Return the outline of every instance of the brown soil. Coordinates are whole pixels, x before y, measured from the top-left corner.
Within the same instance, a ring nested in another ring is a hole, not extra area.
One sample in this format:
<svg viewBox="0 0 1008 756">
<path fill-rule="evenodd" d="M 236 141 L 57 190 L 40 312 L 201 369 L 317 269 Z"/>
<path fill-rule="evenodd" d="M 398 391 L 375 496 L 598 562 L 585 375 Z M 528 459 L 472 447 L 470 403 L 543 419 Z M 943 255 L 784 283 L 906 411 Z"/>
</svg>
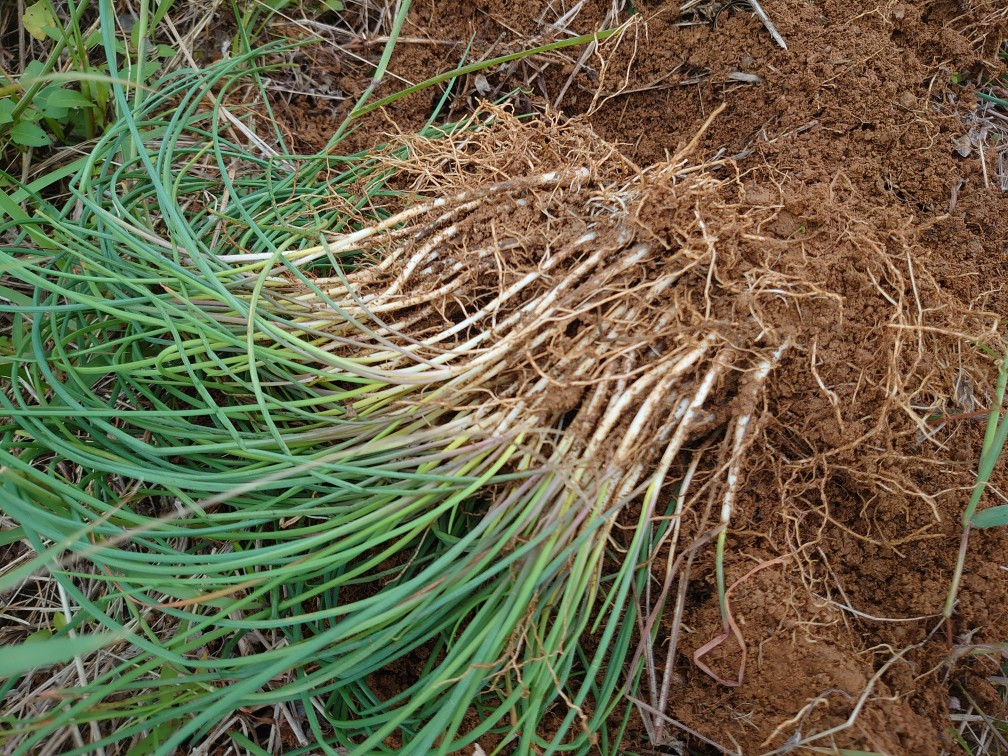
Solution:
<svg viewBox="0 0 1008 756">
<path fill-rule="evenodd" d="M 781 0 L 763 4 L 791 49 L 782 51 L 751 12 L 723 10 L 712 24 L 680 27 L 677 2 L 637 2 L 642 20 L 575 70 L 576 53 L 540 58 L 485 77 L 495 93 L 528 84 L 533 95 L 512 100 L 518 110 L 558 102 L 641 169 L 662 161 L 689 142 L 719 104 L 727 105 L 700 139 L 692 161 L 720 161 L 721 207 L 748 219 L 746 233 L 718 234 L 718 278 L 744 281 L 747 271 L 773 271 L 780 280 L 751 281 L 757 294 L 719 303 L 719 316 L 746 323 L 753 312 L 796 339 L 768 385 L 760 437 L 748 462 L 730 533 L 727 566 L 733 613 L 749 652 L 744 680 L 737 688 L 720 684 L 693 663 L 694 652 L 722 631 L 711 555 L 700 556 L 692 566 L 668 715 L 689 729 L 667 726 L 665 743 L 652 743 L 639 723 L 628 739 L 640 747 L 713 741 L 728 752 L 763 753 L 810 745 L 898 754 L 932 754 L 950 748 L 950 703 L 969 692 L 993 715 L 1006 716 L 984 679 L 996 669 L 987 655 L 965 660 L 964 648 L 1008 641 L 1008 538 L 1002 529 L 973 533 L 952 632 L 937 628 L 960 542 L 962 515 L 979 452 L 984 422 L 967 418 L 932 427 L 926 418 L 986 408 L 996 366 L 953 333 L 991 334 L 995 318 L 1008 316 L 1000 284 L 1008 275 L 1008 198 L 993 181 L 994 162 L 974 148 L 965 158 L 953 149 L 975 104 L 968 88 L 953 88 L 949 79 L 977 81 L 997 70 L 993 53 L 1008 34 L 1008 14 L 994 15 L 996 0 L 899 2 Z M 415 2 L 391 70 L 412 83 L 453 66 L 471 39 L 470 59 L 498 55 L 558 36 L 548 28 L 559 3 L 479 0 L 472 2 Z M 421 127 L 433 110 L 429 92 L 398 102 L 353 134 L 350 145 L 363 148 Z M 303 149 L 324 145 L 339 114 L 296 101 L 280 112 Z M 703 660 L 722 678 L 735 677 L 740 649 L 729 641 Z M 572 24 L 576 32 L 588 32 L 606 20 L 609 0 L 589 0 Z M 486 84 L 470 79 L 458 91 L 448 116 L 464 115 Z M 798 280 L 814 284 L 816 296 L 777 302 L 774 287 Z M 675 235 L 652 203 L 641 223 L 664 240 Z M 360 91 L 352 72 L 333 70 L 342 91 Z M 659 644 L 673 632 L 671 615 L 664 619 Z"/>
</svg>

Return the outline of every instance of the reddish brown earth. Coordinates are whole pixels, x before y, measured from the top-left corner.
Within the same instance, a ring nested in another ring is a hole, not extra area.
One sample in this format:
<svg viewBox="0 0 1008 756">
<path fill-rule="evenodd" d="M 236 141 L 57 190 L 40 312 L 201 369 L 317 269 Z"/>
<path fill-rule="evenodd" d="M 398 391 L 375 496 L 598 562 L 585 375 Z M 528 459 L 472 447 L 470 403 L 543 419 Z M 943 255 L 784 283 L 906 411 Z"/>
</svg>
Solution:
<svg viewBox="0 0 1008 756">
<path fill-rule="evenodd" d="M 961 341 L 923 328 L 990 332 L 1008 312 L 1001 290 L 1008 275 L 1008 195 L 999 191 L 990 154 L 957 154 L 953 141 L 966 134 L 975 96 L 951 81 L 976 83 L 997 72 L 996 50 L 1008 34 L 1008 13 L 995 18 L 995 0 L 900 2 L 774 0 L 763 4 L 790 47 L 780 50 L 751 12 L 723 9 L 712 24 L 681 27 L 677 2 L 638 0 L 639 22 L 576 68 L 579 51 L 544 56 L 464 81 L 446 116 L 463 115 L 488 85 L 495 94 L 526 85 L 531 93 L 510 100 L 520 112 L 558 102 L 563 113 L 579 117 L 641 168 L 660 161 L 689 142 L 720 104 L 726 105 L 699 140 L 694 161 L 726 160 L 715 170 L 729 182 L 725 201 L 758 219 L 759 235 L 722 239 L 725 276 L 757 261 L 810 281 L 832 296 L 774 316 L 803 337 L 770 381 L 758 452 L 751 457 L 729 540 L 728 583 L 743 579 L 730 599 L 749 654 L 744 682 L 736 688 L 720 684 L 695 666 L 692 654 L 721 630 L 711 557 L 694 563 L 669 715 L 696 734 L 672 727 L 673 736 L 700 748 L 706 738 L 729 752 L 768 753 L 836 728 L 810 745 L 898 754 L 936 754 L 950 748 L 950 707 L 971 695 L 989 716 L 1007 716 L 987 677 L 996 672 L 998 657 L 966 654 L 979 645 L 1008 642 L 1008 537 L 1001 529 L 973 533 L 952 631 L 938 625 L 962 534 L 960 521 L 979 454 L 983 420 L 955 419 L 923 439 L 921 419 L 986 408 L 996 364 L 982 355 L 950 352 Z M 550 24 L 572 3 L 496 0 L 416 1 L 380 95 L 453 67 L 471 39 L 470 59 L 496 56 L 562 37 Z M 348 143 L 363 148 L 422 127 L 437 99 L 428 90 L 369 118 Z M 325 103 L 302 97 L 279 109 L 300 148 L 315 149 L 327 142 L 338 116 Z M 604 24 L 611 2 L 589 0 L 570 26 L 581 34 Z M 343 92 L 358 93 L 363 85 L 354 72 L 322 57 L 313 59 Z M 722 677 L 734 677 L 741 655 L 730 642 L 705 660 Z M 625 747 L 653 748 L 638 719 Z M 896 316 L 908 309 L 920 316 L 908 324 Z M 962 386 L 972 386 L 976 402 L 969 404 Z"/>
</svg>

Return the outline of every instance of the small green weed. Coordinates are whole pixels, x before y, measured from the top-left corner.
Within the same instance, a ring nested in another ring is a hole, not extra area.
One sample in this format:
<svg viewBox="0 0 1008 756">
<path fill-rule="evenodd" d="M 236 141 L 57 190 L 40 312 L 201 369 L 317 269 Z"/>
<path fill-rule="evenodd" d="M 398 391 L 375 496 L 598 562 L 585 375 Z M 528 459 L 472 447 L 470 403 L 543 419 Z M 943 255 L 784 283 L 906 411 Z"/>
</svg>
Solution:
<svg viewBox="0 0 1008 756">
<path fill-rule="evenodd" d="M 1005 415 L 1004 399 L 1008 375 L 1008 352 L 1002 356 L 994 397 L 989 414 L 979 462 L 976 481 L 969 501 L 962 517 L 963 532 L 956 566 L 942 615 L 948 628 L 950 642 L 952 633 L 951 620 L 967 554 L 969 536 L 972 529 L 984 529 L 1008 526 L 1008 505 L 1002 504 L 980 509 L 979 505 L 998 461 L 1002 456 L 1008 436 L 1008 419 Z M 1008 90 L 1008 75 L 1004 74 L 992 79 L 982 91 L 976 91 L 977 97 L 995 108 L 1008 108 L 1008 99 L 1004 98 Z M 1002 50 L 1000 57 L 1008 63 L 1008 44 Z M 1002 173 L 1002 187 L 1006 186 L 1007 177 Z M 952 82 L 957 83 L 954 74 Z M 1003 136 L 995 133 L 994 137 Z"/>
<path fill-rule="evenodd" d="M 978 511 L 979 504 L 990 480 L 991 476 L 1008 440 L 1008 417 L 1004 416 L 1004 400 L 1008 376 L 1008 353 L 1002 358 L 995 390 L 995 395 L 989 415 L 978 468 L 977 477 L 971 496 L 962 517 L 963 531 L 957 563 L 943 613 L 946 623 L 950 623 L 967 554 L 969 536 L 972 529 L 982 529 L 1008 526 L 1008 505 L 998 505 Z M 950 635 L 952 624 L 948 624 Z"/>
<path fill-rule="evenodd" d="M 148 34 L 164 17 L 174 0 L 143 3 L 139 21 L 132 26 L 128 35 L 112 37 L 96 23 L 87 28 L 84 22 L 94 10 L 89 3 L 70 4 L 62 19 L 51 0 L 39 0 L 25 9 L 23 20 L 24 29 L 34 41 L 24 69 L 18 73 L 0 72 L 0 153 L 12 145 L 19 150 L 51 147 L 54 143 L 69 144 L 100 135 L 113 117 L 112 82 L 106 55 L 94 53 L 109 44 L 121 70 L 128 74 L 130 85 L 142 88 L 162 71 L 164 60 L 174 56 L 175 50 L 167 45 L 151 45 L 147 39 Z"/>
<path fill-rule="evenodd" d="M 67 142 L 75 135 L 86 136 L 93 128 L 89 128 L 95 121 L 95 113 L 99 111 L 99 102 L 92 100 L 80 91 L 57 83 L 46 83 L 44 64 L 36 60 L 29 63 L 18 82 L 0 76 L 0 94 L 4 95 L 0 100 L 0 134 L 4 134 L 15 145 L 21 148 L 50 146 L 52 134 L 61 142 Z M 42 83 L 41 89 L 34 88 L 34 95 L 30 94 L 36 83 Z"/>
</svg>

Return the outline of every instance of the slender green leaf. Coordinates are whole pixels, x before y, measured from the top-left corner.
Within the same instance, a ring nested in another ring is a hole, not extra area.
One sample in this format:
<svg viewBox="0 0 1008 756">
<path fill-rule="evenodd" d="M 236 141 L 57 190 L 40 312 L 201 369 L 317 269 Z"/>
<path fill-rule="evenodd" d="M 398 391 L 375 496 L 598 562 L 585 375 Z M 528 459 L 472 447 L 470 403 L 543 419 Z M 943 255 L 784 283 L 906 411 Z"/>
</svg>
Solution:
<svg viewBox="0 0 1008 756">
<path fill-rule="evenodd" d="M 175 0 L 159 0 L 156 5 L 150 21 L 150 27 L 155 28 L 159 25 L 174 4 Z"/>
<path fill-rule="evenodd" d="M 977 98 L 1008 108 L 1008 99 L 1000 98 L 987 93 L 977 92 Z"/>
<path fill-rule="evenodd" d="M 16 200 L 0 186 L 0 212 L 6 215 L 18 223 L 24 223 L 29 220 L 29 216 L 21 207 L 19 203 L 20 200 Z M 5 260 L 3 270 L 17 265 L 17 261 L 13 260 Z M 0 215 L 1 220 L 3 215 Z"/>
<path fill-rule="evenodd" d="M 0 530 L 0 547 L 8 545 L 15 542 L 24 540 L 25 536 L 25 530 L 19 526 L 17 527 Z"/>
<path fill-rule="evenodd" d="M 254 743 L 246 736 L 241 732 L 237 730 L 233 730 L 227 734 L 236 745 L 255 756 L 270 756 L 269 752 Z"/>
<path fill-rule="evenodd" d="M 64 663 L 76 656 L 83 656 L 109 645 L 117 640 L 117 636 L 110 634 L 43 639 L 42 642 L 25 643 L 0 647 L 0 679 L 24 673 L 32 669 Z"/>
<path fill-rule="evenodd" d="M 980 529 L 1008 526 L 1008 505 L 999 505 L 983 510 L 977 511 L 973 516 L 971 522 L 972 527 Z"/>
</svg>

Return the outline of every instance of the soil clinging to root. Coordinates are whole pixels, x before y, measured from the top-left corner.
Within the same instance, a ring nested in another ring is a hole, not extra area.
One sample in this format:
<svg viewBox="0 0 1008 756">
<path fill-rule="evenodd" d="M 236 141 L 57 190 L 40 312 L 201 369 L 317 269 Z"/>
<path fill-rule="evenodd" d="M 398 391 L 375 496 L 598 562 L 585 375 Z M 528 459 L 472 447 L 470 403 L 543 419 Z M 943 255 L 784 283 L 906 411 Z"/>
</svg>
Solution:
<svg viewBox="0 0 1008 756">
<path fill-rule="evenodd" d="M 802 745 L 924 755 L 949 748 L 949 715 L 967 689 L 995 716 L 1000 702 L 983 679 L 997 669 L 986 656 L 966 662 L 969 649 L 1006 640 L 1008 598 L 1001 531 L 973 533 L 950 646 L 944 629 L 935 633 L 952 571 L 983 429 L 975 414 L 989 406 L 995 363 L 980 346 L 1001 350 L 996 321 L 1008 315 L 1000 284 L 1008 272 L 1008 200 L 1001 190 L 1004 148 L 978 120 L 973 88 L 1000 70 L 995 54 L 1008 34 L 1008 12 L 995 1 L 763 3 L 790 48 L 780 49 L 752 13 L 726 6 L 653 0 L 634 4 L 639 14 L 627 31 L 588 54 L 543 56 L 457 83 L 445 117 L 461 118 L 486 94 L 527 87 L 509 106 L 522 113 L 549 106 L 582 119 L 572 127 L 547 118 L 519 126 L 495 110 L 494 125 L 451 146 L 415 141 L 404 167 L 422 196 L 447 196 L 505 183 L 464 213 L 439 262 L 419 265 L 405 277 L 427 306 L 408 315 L 424 334 L 464 321 L 525 275 L 539 275 L 532 299 L 546 297 L 553 282 L 545 262 L 593 228 L 599 236 L 561 266 L 579 264 L 601 242 L 610 250 L 564 294 L 564 304 L 495 380 L 494 395 L 519 395 L 538 382 L 551 386 L 531 412 L 535 423 L 580 434 L 582 463 L 598 423 L 587 422 L 590 391 L 612 395 L 668 355 L 711 339 L 711 351 L 675 387 L 695 389 L 716 355 L 725 363 L 668 479 L 680 481 L 701 449 L 674 549 L 668 541 L 651 558 L 654 595 L 668 599 L 666 610 L 642 614 L 657 624 L 653 655 L 638 648 L 648 665 L 632 735 L 642 748 L 702 737 L 743 753 L 782 752 Z M 623 4 L 600 0 L 576 3 L 482 1 L 474 3 L 416 3 L 391 69 L 412 82 L 441 71 L 470 44 L 470 60 L 626 20 Z M 739 467 L 724 559 L 732 623 L 722 644 L 706 647 L 724 631 L 710 534 L 715 532 L 732 462 Z M 397 102 L 351 138 L 363 145 L 381 142 L 391 128 L 410 133 L 432 116 L 428 94 Z M 652 475 L 668 434 L 664 420 L 652 420 L 633 449 Z M 583 168 L 589 175 L 532 192 L 516 178 Z M 738 454 L 730 446 L 739 416 L 752 417 Z M 782 345 L 786 347 L 758 388 L 750 378 Z M 603 323 L 615 312 L 633 311 L 633 320 L 616 318 L 607 343 Z M 631 522 L 639 500 L 626 502 L 614 525 Z M 648 247 L 643 259 L 621 268 L 637 245 Z M 630 358 L 626 366 L 597 353 L 603 348 Z"/>
<path fill-rule="evenodd" d="M 959 517 L 974 471 L 977 440 L 968 423 L 937 424 L 934 419 L 971 412 L 989 398 L 996 365 L 977 345 L 997 345 L 996 316 L 972 310 L 936 282 L 926 241 L 934 223 L 921 223 L 903 208 L 865 197 L 843 178 L 806 190 L 809 202 L 798 223 L 774 172 L 690 162 L 692 146 L 642 172 L 583 121 L 517 120 L 504 110 L 484 107 L 473 117 L 481 126 L 442 140 L 401 139 L 394 164 L 417 198 L 393 223 L 332 242 L 331 252 L 359 244 L 375 259 L 345 279 L 316 281 L 346 312 L 364 306 L 378 319 L 370 349 L 386 355 L 389 341 L 398 342 L 403 369 L 415 361 L 439 399 L 439 421 L 483 427 L 488 442 L 517 444 L 515 470 L 540 469 L 564 481 L 545 500 L 543 528 L 569 517 L 572 537 L 583 518 L 605 511 L 608 525 L 594 536 L 626 548 L 640 519 L 667 514 L 676 525 L 647 555 L 651 583 L 633 609 L 653 642 L 639 641 L 630 661 L 645 661 L 632 739 L 640 746 L 673 744 L 686 727 L 729 748 L 752 754 L 802 744 L 902 753 L 936 753 L 947 741 L 946 634 L 936 633 L 957 543 Z M 1000 606 L 974 594 L 970 578 L 957 621 L 994 641 L 1005 618 L 977 617 Z M 729 603 L 719 606 L 714 542 L 725 533 L 724 577 Z M 487 513 L 520 495 L 527 482 L 496 491 Z M 594 564 L 603 586 L 616 568 L 611 558 Z"/>
</svg>

